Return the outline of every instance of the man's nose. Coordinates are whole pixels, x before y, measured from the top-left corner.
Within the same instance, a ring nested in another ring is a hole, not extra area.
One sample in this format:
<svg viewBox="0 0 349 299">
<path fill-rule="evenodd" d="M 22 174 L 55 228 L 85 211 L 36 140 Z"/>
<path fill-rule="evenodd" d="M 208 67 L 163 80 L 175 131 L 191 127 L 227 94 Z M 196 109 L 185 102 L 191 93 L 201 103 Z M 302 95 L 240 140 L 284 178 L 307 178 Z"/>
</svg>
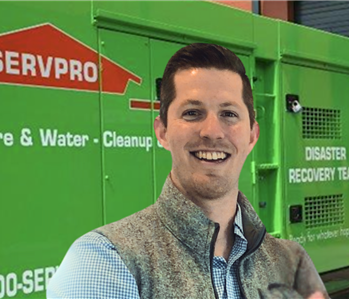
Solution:
<svg viewBox="0 0 349 299">
<path fill-rule="evenodd" d="M 200 131 L 200 137 L 203 138 L 215 140 L 218 139 L 223 139 L 224 135 L 223 128 L 218 116 L 212 113 L 213 114 L 208 114 L 206 118 L 201 122 L 200 123 L 201 126 Z"/>
</svg>

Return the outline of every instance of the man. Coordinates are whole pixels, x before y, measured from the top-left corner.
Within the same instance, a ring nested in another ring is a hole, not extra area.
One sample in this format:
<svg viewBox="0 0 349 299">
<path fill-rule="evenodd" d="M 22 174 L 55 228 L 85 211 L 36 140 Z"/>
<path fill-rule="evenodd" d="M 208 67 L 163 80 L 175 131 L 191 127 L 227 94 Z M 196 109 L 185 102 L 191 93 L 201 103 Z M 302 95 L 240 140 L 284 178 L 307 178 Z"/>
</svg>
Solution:
<svg viewBox="0 0 349 299">
<path fill-rule="evenodd" d="M 156 203 L 146 209 L 126 218 L 100 228 L 83 236 L 73 244 L 58 271 L 51 280 L 48 290 L 48 298 L 211 298 L 325 298 L 329 298 L 312 262 L 302 247 L 294 242 L 274 238 L 267 234 L 264 226 L 246 198 L 238 189 L 239 175 L 247 155 L 251 152 L 259 137 L 259 127 L 254 117 L 252 91 L 242 63 L 235 54 L 223 47 L 209 44 L 193 44 L 179 50 L 169 61 L 162 80 L 160 116 L 155 119 L 154 127 L 157 138 L 164 148 L 170 151 L 172 156 L 172 170 Z"/>
</svg>

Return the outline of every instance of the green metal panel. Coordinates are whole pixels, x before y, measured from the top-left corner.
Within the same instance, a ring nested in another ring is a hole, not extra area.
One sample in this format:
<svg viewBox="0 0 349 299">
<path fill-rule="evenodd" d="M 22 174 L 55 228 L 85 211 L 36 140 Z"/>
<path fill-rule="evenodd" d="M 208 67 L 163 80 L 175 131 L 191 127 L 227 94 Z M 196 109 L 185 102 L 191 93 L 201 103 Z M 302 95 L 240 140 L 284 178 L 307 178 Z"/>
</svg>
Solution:
<svg viewBox="0 0 349 299">
<path fill-rule="evenodd" d="M 284 126 L 283 141 L 285 145 L 283 162 L 284 166 L 285 188 L 285 207 L 287 212 L 290 206 L 303 205 L 303 221 L 298 223 L 290 223 L 288 218 L 285 224 L 287 231 L 286 237 L 296 240 L 303 245 L 312 258 L 320 272 L 328 271 L 349 265 L 349 255 L 347 246 L 340 246 L 348 242 L 349 226 L 349 219 L 345 217 L 345 213 L 349 208 L 348 195 L 349 188 L 348 184 L 349 178 L 347 154 L 349 147 L 349 124 L 345 115 L 348 113 L 348 103 L 343 100 L 343 95 L 349 94 L 348 75 L 285 64 L 282 68 L 283 84 L 283 94 L 295 94 L 299 96 L 299 100 L 304 109 L 302 113 L 292 113 L 284 111 Z M 314 152 L 320 150 L 320 155 Z"/>
<path fill-rule="evenodd" d="M 76 238 L 103 223 L 102 212 L 101 148 L 88 143 L 84 146 L 74 146 L 64 145 L 69 133 L 82 136 L 98 136 L 100 132 L 99 126 L 100 122 L 99 101 L 98 93 L 50 88 L 5 84 L 0 84 L 0 91 L 0 173 L 0 205 L 1 209 L 0 226 L 1 243 L 0 250 L 0 298 L 44 298 L 46 286 L 69 247 Z M 95 35 L 83 27 L 89 25 L 90 3 L 65 3 L 49 3 L 1 2 L 0 9 L 2 22 L 0 34 L 48 22 L 52 23 L 67 31 L 73 36 L 83 39 L 86 44 L 95 44 Z M 49 130 L 53 135 L 56 129 L 60 140 L 60 144 L 43 146 L 44 139 L 49 135 Z M 3 138 L 5 133 L 14 138 L 8 137 L 6 143 Z M 30 132 L 32 146 L 29 138 L 22 138 Z M 0 51 L 11 50 L 0 45 Z M 80 26 L 76 26 L 77 20 L 83 20 Z"/>
<path fill-rule="evenodd" d="M 257 45 L 253 54 L 254 55 L 259 58 L 267 59 L 272 60 L 277 60 L 279 53 L 279 27 L 274 19 L 268 18 L 263 16 L 253 17 L 254 32 L 253 39 L 254 43 Z"/>
<path fill-rule="evenodd" d="M 152 99 L 155 103 L 157 99 L 156 88 L 156 79 L 162 78 L 166 65 L 169 60 L 178 50 L 184 46 L 184 44 L 172 43 L 158 40 L 150 39 L 150 52 L 151 72 L 152 94 Z M 160 194 L 165 180 L 170 172 L 172 164 L 171 155 L 168 151 L 161 147 L 158 143 L 154 132 L 153 131 L 154 141 L 157 145 L 155 148 L 154 157 L 155 161 L 154 166 L 154 181 L 156 185 L 154 197 L 154 200 L 156 200 Z M 159 109 L 153 109 L 153 115 L 152 120 L 159 114 Z"/>
<path fill-rule="evenodd" d="M 280 40 L 280 53 L 283 61 L 288 61 L 294 63 L 318 68 L 331 69 L 342 72 L 348 72 L 349 64 L 347 57 L 347 50 L 349 46 L 349 39 L 345 37 L 333 34 L 319 30 L 285 22 L 280 22 L 279 38 Z"/>
<path fill-rule="evenodd" d="M 204 1 L 169 1 L 171 2 L 159 1 L 155 2 L 149 1 L 93 1 L 93 13 L 97 24 L 102 27 L 125 31 L 156 38 L 174 41 L 182 43 L 187 43 L 208 41 L 215 42 L 226 45 L 233 44 L 241 50 L 249 53 L 254 46 L 252 42 L 253 36 L 253 31 L 252 14 L 241 10 L 234 9 Z"/>
<path fill-rule="evenodd" d="M 17 297 L 22 297 L 31 293 L 33 298 L 37 298 L 36 292 L 44 290 L 46 281 L 45 271 L 47 267 L 52 274 L 51 267 L 57 266 L 71 243 L 80 235 L 93 228 L 102 224 L 101 175 L 101 148 L 86 143 L 79 146 L 68 146 L 68 135 L 91 136 L 99 135 L 99 107 L 97 94 L 65 90 L 2 85 L 0 107 L 1 133 L 13 136 L 13 142 L 0 140 L 0 155 L 1 159 L 0 178 L 1 183 L 0 194 L 2 215 L 0 219 L 1 239 L 0 253 L 1 259 L 1 274 L 14 283 L 23 284 L 22 288 L 7 289 L 7 294 L 13 294 Z M 49 135 L 53 138 L 48 142 Z"/>
<path fill-rule="evenodd" d="M 278 79 L 276 75 L 277 71 L 277 62 L 270 60 L 258 59 L 256 63 L 254 91 L 254 98 L 256 115 L 256 119 L 260 127 L 260 138 L 253 152 L 255 156 L 255 166 L 257 190 L 257 198 L 258 204 L 254 207 L 265 225 L 268 232 L 275 236 L 280 237 L 282 233 L 285 214 L 281 195 L 282 185 L 280 177 L 280 158 L 282 145 L 280 142 L 280 125 L 281 120 L 278 113 L 280 104 L 277 97 L 278 91 Z"/>
<path fill-rule="evenodd" d="M 257 204 L 255 196 L 256 196 L 255 192 L 256 184 L 255 179 L 254 166 L 255 164 L 254 159 L 254 155 L 252 152 L 246 159 L 240 174 L 239 181 L 239 189 L 249 198 L 252 205 L 256 207 Z M 251 77 L 253 64 L 252 66 L 250 62 L 250 57 L 241 54 L 234 52 L 240 59 L 244 65 L 247 74 L 250 79 Z"/>
<path fill-rule="evenodd" d="M 152 171 L 153 157 L 152 116 L 151 109 L 144 110 L 131 108 L 131 101 L 150 101 L 150 82 L 149 77 L 150 55 L 148 38 L 133 36 L 123 33 L 100 29 L 99 36 L 101 54 L 116 62 L 138 76 L 143 80 L 140 85 L 130 81 L 126 93 L 121 95 L 101 93 L 102 132 L 103 148 L 103 169 L 105 197 L 105 222 L 109 223 L 125 217 L 150 205 L 153 201 L 153 180 Z"/>
</svg>

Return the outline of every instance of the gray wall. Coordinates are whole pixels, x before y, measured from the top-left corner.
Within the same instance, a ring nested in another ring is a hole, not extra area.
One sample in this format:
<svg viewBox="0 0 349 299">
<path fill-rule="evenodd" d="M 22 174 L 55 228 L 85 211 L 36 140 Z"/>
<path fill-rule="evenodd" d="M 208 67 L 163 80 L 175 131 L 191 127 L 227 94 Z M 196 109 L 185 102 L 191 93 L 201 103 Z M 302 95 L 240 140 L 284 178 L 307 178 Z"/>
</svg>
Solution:
<svg viewBox="0 0 349 299">
<path fill-rule="evenodd" d="M 311 1 L 294 1 L 294 22 L 300 24 L 311 27 L 334 33 L 346 36 L 349 36 L 349 1 Z"/>
</svg>

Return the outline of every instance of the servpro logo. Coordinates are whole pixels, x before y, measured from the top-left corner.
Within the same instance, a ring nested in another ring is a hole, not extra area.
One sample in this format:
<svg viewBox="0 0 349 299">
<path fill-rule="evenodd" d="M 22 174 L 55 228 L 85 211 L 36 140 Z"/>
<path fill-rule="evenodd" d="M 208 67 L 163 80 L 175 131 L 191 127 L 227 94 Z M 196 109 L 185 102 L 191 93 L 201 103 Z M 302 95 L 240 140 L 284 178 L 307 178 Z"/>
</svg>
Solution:
<svg viewBox="0 0 349 299">
<path fill-rule="evenodd" d="M 101 55 L 101 63 L 103 70 L 100 83 L 99 77 L 98 60 L 98 53 L 86 45 L 75 39 L 51 24 L 43 24 L 37 26 L 6 33 L 0 35 L 0 82 L 10 84 L 16 84 L 71 89 L 90 91 L 100 91 L 108 93 L 124 94 L 128 84 L 131 80 L 138 84 L 141 84 L 141 78 L 131 72 L 118 64 Z"/>
</svg>

